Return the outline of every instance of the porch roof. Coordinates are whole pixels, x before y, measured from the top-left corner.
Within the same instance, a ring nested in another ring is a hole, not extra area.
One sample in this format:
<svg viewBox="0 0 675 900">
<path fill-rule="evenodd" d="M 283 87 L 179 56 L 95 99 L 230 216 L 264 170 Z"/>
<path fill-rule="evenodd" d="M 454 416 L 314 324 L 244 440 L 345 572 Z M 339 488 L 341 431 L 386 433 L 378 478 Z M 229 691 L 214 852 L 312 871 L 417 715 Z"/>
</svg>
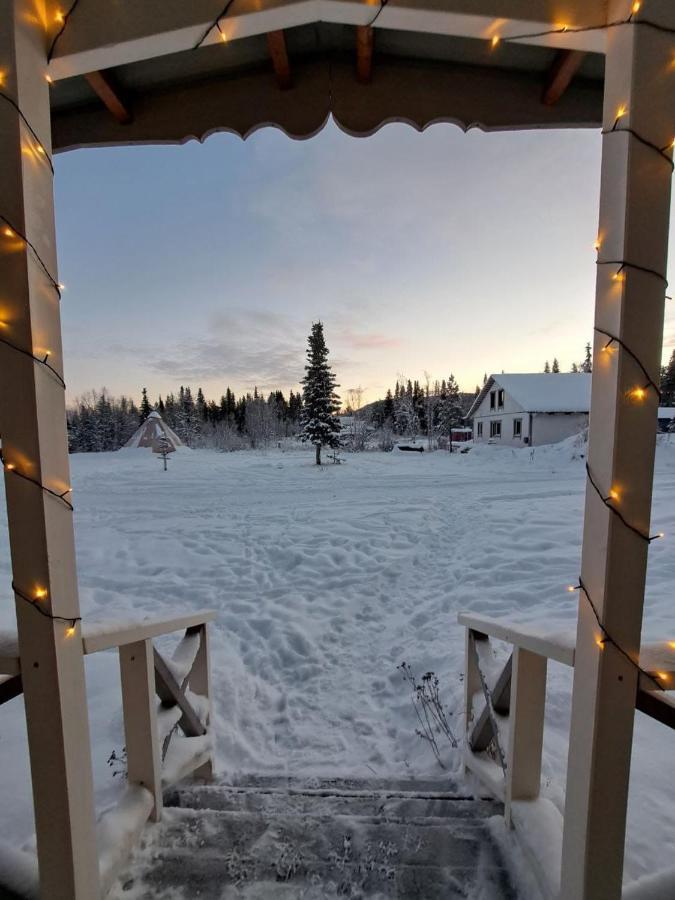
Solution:
<svg viewBox="0 0 675 900">
<path fill-rule="evenodd" d="M 405 122 L 420 130 L 434 122 L 451 121 L 465 129 L 476 126 L 488 130 L 545 127 L 598 127 L 601 121 L 606 31 L 598 30 L 540 35 L 559 26 L 549 0 L 504 3 L 499 0 L 394 0 L 386 5 L 348 0 L 239 0 L 218 21 L 212 0 L 195 0 L 190 5 L 169 0 L 120 0 L 116 4 L 76 6 L 56 41 L 50 65 L 53 144 L 56 151 L 80 146 L 180 142 L 224 129 L 245 137 L 263 125 L 275 125 L 296 139 L 309 137 L 322 128 L 331 112 L 339 126 L 353 135 L 369 135 L 388 122 Z M 603 0 L 568 0 L 569 29 L 607 22 Z M 368 78 L 357 80 L 356 69 L 365 28 L 372 33 L 371 57 L 365 57 Z M 286 56 L 287 80 L 281 84 L 275 51 Z M 534 35 L 510 43 L 508 35 Z M 493 49 L 491 37 L 504 38 Z"/>
</svg>

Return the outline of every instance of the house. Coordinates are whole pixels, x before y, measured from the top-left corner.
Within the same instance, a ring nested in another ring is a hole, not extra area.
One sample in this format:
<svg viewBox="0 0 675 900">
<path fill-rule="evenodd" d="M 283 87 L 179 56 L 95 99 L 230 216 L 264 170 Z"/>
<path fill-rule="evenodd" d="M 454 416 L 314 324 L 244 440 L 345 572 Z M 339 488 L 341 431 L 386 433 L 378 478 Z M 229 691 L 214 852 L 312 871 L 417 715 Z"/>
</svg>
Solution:
<svg viewBox="0 0 675 900">
<path fill-rule="evenodd" d="M 586 373 L 564 374 L 550 374 L 535 373 L 491 375 L 471 406 L 467 418 L 473 419 L 473 438 L 475 442 L 496 442 L 509 446 L 538 445 L 554 443 L 587 428 L 591 394 L 591 375 Z"/>
</svg>

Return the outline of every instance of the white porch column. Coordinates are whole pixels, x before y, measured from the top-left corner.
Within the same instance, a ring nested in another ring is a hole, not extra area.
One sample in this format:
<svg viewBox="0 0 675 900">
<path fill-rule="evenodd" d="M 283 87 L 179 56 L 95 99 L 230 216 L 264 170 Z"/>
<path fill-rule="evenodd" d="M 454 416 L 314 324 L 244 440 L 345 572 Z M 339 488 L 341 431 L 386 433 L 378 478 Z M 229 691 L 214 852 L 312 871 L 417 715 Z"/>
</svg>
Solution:
<svg viewBox="0 0 675 900">
<path fill-rule="evenodd" d="M 45 6 L 26 0 L 2 0 L 0 7 L 0 90 L 7 96 L 0 97 L 0 214 L 8 221 L 0 221 L 0 422 L 19 642 L 29 744 L 42 898 L 53 900 L 94 900 L 99 894 L 91 761 L 80 626 L 50 616 L 79 617 L 72 514 L 66 504 L 20 476 L 19 472 L 61 494 L 70 486 L 63 387 L 53 373 L 25 353 L 47 358 L 57 372 L 63 372 L 58 294 L 38 259 L 55 279 L 56 261 L 52 176 L 49 165 L 50 139 L 49 87 L 45 80 L 47 29 Z M 11 101 L 17 104 L 27 121 L 21 118 Z"/>
<path fill-rule="evenodd" d="M 658 385 L 662 345 L 665 283 L 657 274 L 666 271 L 672 168 L 657 150 L 622 130 L 630 128 L 658 149 L 670 146 L 675 133 L 675 38 L 645 25 L 626 25 L 609 29 L 606 68 L 603 138 L 598 260 L 597 282 L 595 326 L 620 338 L 635 353 Z M 627 796 L 638 671 L 611 643 L 597 644 L 602 634 L 585 593 L 580 593 L 562 864 L 561 897 L 566 900 L 612 900 L 621 896 Z M 630 524 L 649 534 L 658 398 L 653 388 L 634 396 L 632 390 L 645 387 L 646 378 L 633 358 L 618 344 L 603 353 L 608 338 L 596 331 L 588 460 L 590 471 L 604 497 L 615 491 L 612 502 Z M 581 577 L 608 633 L 636 660 L 639 651 L 648 545 L 609 510 L 591 484 L 587 484 Z M 675 29 L 675 4 L 670 0 L 644 0 L 637 17 Z M 608 21 L 628 18 L 633 4 L 629 0 L 609 0 Z M 630 262 L 622 271 L 612 261 Z"/>
</svg>

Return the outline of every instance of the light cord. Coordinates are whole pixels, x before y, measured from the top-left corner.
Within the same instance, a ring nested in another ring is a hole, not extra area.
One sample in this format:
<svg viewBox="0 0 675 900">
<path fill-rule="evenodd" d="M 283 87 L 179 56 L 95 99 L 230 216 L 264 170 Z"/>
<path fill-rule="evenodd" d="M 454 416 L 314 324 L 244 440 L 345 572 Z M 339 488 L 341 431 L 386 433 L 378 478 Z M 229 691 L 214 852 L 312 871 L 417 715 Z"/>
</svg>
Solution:
<svg viewBox="0 0 675 900">
<path fill-rule="evenodd" d="M 641 674 L 652 682 L 658 690 L 665 691 L 666 689 L 657 678 L 640 666 L 631 656 L 611 635 L 601 620 L 600 616 L 588 590 L 580 576 L 578 584 L 571 589 L 580 591 L 585 597 L 592 611 L 598 626 L 602 633 L 602 638 L 598 643 L 602 646 L 605 644 L 610 644 Z"/>
</svg>

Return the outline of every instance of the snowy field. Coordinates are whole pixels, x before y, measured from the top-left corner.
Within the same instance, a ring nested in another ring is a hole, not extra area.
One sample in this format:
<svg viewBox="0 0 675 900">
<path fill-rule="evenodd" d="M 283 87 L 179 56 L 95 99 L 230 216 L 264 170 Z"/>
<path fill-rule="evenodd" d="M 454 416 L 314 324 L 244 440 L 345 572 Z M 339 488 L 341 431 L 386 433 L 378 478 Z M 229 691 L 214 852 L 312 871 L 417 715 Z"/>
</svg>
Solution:
<svg viewBox="0 0 675 900">
<path fill-rule="evenodd" d="M 404 660 L 420 675 L 430 669 L 438 674 L 453 726 L 461 734 L 463 635 L 455 617 L 462 609 L 560 628 L 574 623 L 577 598 L 564 589 L 578 577 L 585 467 L 573 442 L 534 451 L 484 447 L 465 455 L 374 453 L 348 457 L 345 465 L 315 468 L 310 451 L 255 453 L 180 452 L 171 458 L 167 474 L 147 450 L 72 456 L 77 548 L 83 615 L 94 618 L 146 612 L 165 617 L 177 610 L 212 608 L 219 612 L 213 628 L 213 678 L 219 770 L 223 773 L 274 773 L 377 776 L 442 774 L 428 746 L 419 740 L 409 693 L 396 667 Z M 675 774 L 674 734 L 638 714 L 631 791 L 627 874 L 630 879 L 663 866 L 675 851 L 675 811 L 670 790 Z M 675 441 L 659 445 L 652 526 L 672 537 L 651 546 L 644 636 L 657 641 L 675 637 Z M 4 838 L 21 845 L 33 830 L 22 701 L 17 699 L 0 710 L 0 830 Z M 99 807 L 111 802 L 120 786 L 105 761 L 123 745 L 117 656 L 110 651 L 86 659 Z M 563 797 L 572 672 L 554 663 L 550 664 L 544 772 L 546 794 L 561 806 Z M 13 626 L 7 534 L 2 527 L 0 551 L 1 627 Z M 444 746 L 446 770 L 460 774 L 460 754 Z"/>
</svg>

